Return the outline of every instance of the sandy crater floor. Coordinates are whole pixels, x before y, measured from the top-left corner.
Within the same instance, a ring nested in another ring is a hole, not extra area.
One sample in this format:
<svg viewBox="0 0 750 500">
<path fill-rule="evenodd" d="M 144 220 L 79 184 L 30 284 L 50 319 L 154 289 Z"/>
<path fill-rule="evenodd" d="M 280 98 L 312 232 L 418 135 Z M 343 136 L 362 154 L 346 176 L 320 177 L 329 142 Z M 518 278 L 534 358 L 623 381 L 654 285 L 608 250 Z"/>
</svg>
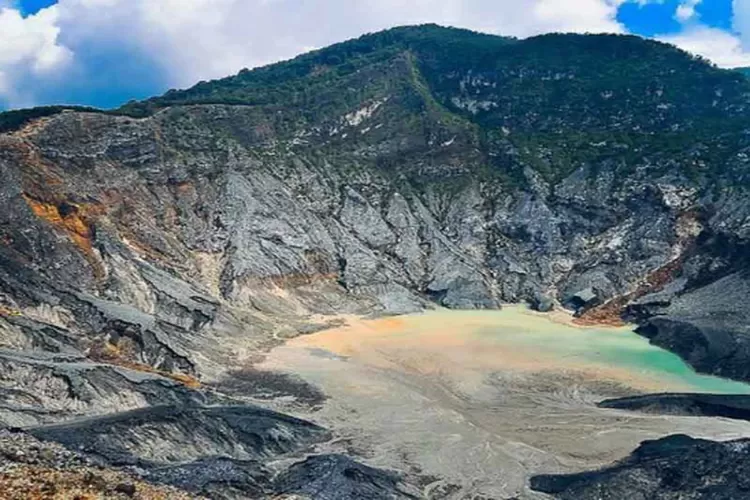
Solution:
<svg viewBox="0 0 750 500">
<path fill-rule="evenodd" d="M 470 312 L 436 311 L 419 315 L 371 320 L 348 318 L 346 326 L 292 340 L 273 351 L 261 368 L 291 372 L 320 387 L 330 398 L 320 410 L 302 416 L 333 429 L 339 437 L 327 447 L 359 453 L 369 464 L 445 479 L 424 484 L 426 495 L 443 498 L 543 498 L 527 489 L 529 476 L 537 473 L 574 472 L 607 464 L 628 455 L 641 441 L 676 433 L 722 440 L 750 436 L 750 423 L 718 419 L 643 415 L 595 408 L 600 399 L 650 392 L 685 391 L 750 392 L 749 386 L 695 374 L 674 355 L 653 347 L 626 328 L 583 328 L 571 326 L 563 313 L 547 317 L 514 305 L 499 311 Z M 451 492 L 447 497 L 438 496 L 439 491 Z"/>
</svg>

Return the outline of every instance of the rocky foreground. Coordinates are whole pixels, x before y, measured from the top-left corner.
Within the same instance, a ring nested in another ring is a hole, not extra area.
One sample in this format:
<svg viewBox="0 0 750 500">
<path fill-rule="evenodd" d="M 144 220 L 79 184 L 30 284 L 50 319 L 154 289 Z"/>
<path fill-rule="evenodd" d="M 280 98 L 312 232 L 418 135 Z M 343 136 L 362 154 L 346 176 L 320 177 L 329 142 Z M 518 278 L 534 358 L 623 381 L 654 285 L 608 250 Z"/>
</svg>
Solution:
<svg viewBox="0 0 750 500">
<path fill-rule="evenodd" d="M 310 423 L 255 407 L 158 407 L 68 424 L 35 428 L 27 431 L 9 430 L 0 431 L 0 498 L 18 499 L 35 498 L 136 498 L 145 500 L 195 498 L 306 498 L 329 499 L 368 498 L 418 498 L 418 491 L 403 484 L 399 474 L 370 468 L 342 455 L 320 454 L 286 464 L 280 474 L 278 462 L 296 452 L 313 451 L 313 445 L 331 439 L 326 431 Z"/>
<path fill-rule="evenodd" d="M 750 484 L 747 478 L 750 441 L 741 440 L 722 443 L 696 439 L 683 435 L 674 435 L 660 440 L 644 442 L 631 456 L 611 466 L 598 471 L 562 476 L 537 476 L 531 480 L 531 487 L 563 500 L 593 500 L 626 498 L 636 500 L 661 500 L 694 499 L 727 500 L 746 498 L 750 492 Z"/>
<path fill-rule="evenodd" d="M 698 370 L 749 381 L 748 313 L 743 302 L 750 287 L 747 254 L 750 237 L 750 84 L 742 74 L 719 70 L 672 47 L 634 37 L 551 35 L 520 41 L 431 26 L 396 29 L 337 45 L 296 59 L 124 107 L 116 112 L 35 110 L 0 114 L 0 426 L 26 429 L 38 438 L 83 447 L 93 458 L 115 466 L 141 468 L 149 478 L 210 496 L 221 494 L 197 484 L 218 469 L 236 478 L 235 497 L 304 489 L 306 469 L 327 470 L 346 484 L 366 484 L 364 497 L 413 494 L 395 483 L 394 476 L 335 458 L 306 459 L 314 443 L 328 432 L 306 423 L 246 406 L 286 386 L 273 375 L 248 385 L 242 375 L 270 348 L 287 338 L 334 326 L 334 314 L 377 315 L 411 312 L 438 305 L 453 308 L 497 308 L 501 302 L 529 302 L 545 310 L 559 303 L 576 310 L 584 322 L 619 323 L 624 316 L 638 321 L 642 335 L 682 356 Z M 281 487 L 270 478 L 290 478 Z M 321 491 L 299 493 L 323 499 Z M 198 483 L 180 483 L 186 474 Z"/>
<path fill-rule="evenodd" d="M 175 498 L 180 500 L 194 497 L 178 489 L 146 483 L 140 478 L 134 475 L 98 467 L 84 455 L 53 443 L 40 441 L 25 433 L 2 430 L 0 434 L 0 485 L 2 485 L 2 498 L 22 500 L 32 498 L 65 499 L 72 498 L 103 499 L 107 498 L 120 499 L 136 498 L 148 500 Z"/>
<path fill-rule="evenodd" d="M 577 474 L 537 476 L 531 479 L 531 488 L 564 500 L 579 500 L 610 498 L 657 499 L 697 499 L 728 500 L 747 497 L 750 493 L 750 484 L 746 478 L 750 443 L 747 439 L 718 442 L 696 439 L 683 435 L 675 435 L 663 439 L 645 442 L 628 457 L 619 462 L 601 470 Z M 601 407 L 664 415 L 678 415 L 694 417 L 718 417 L 741 420 L 750 420 L 750 397 L 742 395 L 683 394 L 653 394 L 633 397 L 606 400 L 599 403 Z"/>
</svg>

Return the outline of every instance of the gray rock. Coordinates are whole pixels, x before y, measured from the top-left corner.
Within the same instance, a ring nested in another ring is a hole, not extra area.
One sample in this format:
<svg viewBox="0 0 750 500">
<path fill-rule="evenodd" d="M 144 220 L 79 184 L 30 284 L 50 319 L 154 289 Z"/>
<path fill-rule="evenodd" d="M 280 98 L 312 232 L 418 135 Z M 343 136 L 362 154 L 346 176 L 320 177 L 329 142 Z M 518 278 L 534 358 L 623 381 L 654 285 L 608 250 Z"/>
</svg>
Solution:
<svg viewBox="0 0 750 500">
<path fill-rule="evenodd" d="M 644 412 L 656 414 L 715 417 L 719 417 L 750 421 L 750 396 L 744 395 L 735 395 L 688 393 L 669 393 L 665 394 L 653 394 L 606 400 L 602 401 L 597 405 L 603 408 L 610 408 Z"/>
<path fill-rule="evenodd" d="M 77 449 L 109 465 L 137 465 L 148 468 L 187 462 L 218 455 L 244 460 L 263 460 L 301 450 L 330 437 L 327 431 L 311 423 L 254 406 L 157 406 L 66 423 L 32 428 L 28 431 L 37 438 L 60 443 L 71 449 Z"/>
<path fill-rule="evenodd" d="M 586 309 L 598 304 L 600 301 L 599 293 L 592 287 L 588 287 L 588 288 L 575 292 L 566 300 L 566 304 L 573 309 L 578 310 Z"/>
<path fill-rule="evenodd" d="M 708 500 L 730 500 L 746 497 L 750 487 L 747 477 L 748 462 L 747 457 L 750 447 L 749 440 L 736 440 L 722 443 L 697 439 L 682 435 L 676 435 L 657 440 L 644 442 L 631 456 L 618 463 L 600 470 L 568 475 L 531 477 L 531 488 L 546 493 L 560 500 L 590 500 L 606 498 L 625 498 L 641 500 L 664 500 L 676 498 L 698 498 Z"/>
<path fill-rule="evenodd" d="M 272 472 L 268 470 L 259 462 L 252 460 L 236 460 L 225 457 L 213 457 L 200 459 L 192 462 L 170 466 L 160 467 L 147 471 L 144 477 L 151 482 L 172 485 L 183 490 L 213 498 L 227 499 L 242 498 L 258 498 L 270 493 L 270 479 Z"/>
<path fill-rule="evenodd" d="M 532 308 L 537 311 L 546 313 L 552 311 L 555 307 L 555 303 L 553 299 L 547 296 L 539 294 L 536 294 L 530 301 Z"/>
<path fill-rule="evenodd" d="M 422 498 L 419 491 L 402 484 L 399 475 L 369 467 L 354 461 L 348 457 L 340 455 L 318 455 L 293 465 L 289 470 L 274 481 L 274 488 L 282 494 L 294 494 L 321 500 L 364 500 L 413 499 Z"/>
</svg>

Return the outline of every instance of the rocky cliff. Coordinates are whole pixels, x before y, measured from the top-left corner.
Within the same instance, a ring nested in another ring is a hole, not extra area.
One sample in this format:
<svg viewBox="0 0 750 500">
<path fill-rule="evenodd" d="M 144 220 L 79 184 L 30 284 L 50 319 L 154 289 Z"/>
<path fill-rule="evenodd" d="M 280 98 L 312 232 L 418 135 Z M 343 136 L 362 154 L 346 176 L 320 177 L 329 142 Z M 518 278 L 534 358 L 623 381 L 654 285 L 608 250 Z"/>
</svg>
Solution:
<svg viewBox="0 0 750 500">
<path fill-rule="evenodd" d="M 239 395 L 205 389 L 231 385 L 232 375 L 282 339 L 326 327 L 339 314 L 399 314 L 439 305 L 454 308 L 497 308 L 503 302 L 527 301 L 546 309 L 555 301 L 578 311 L 582 321 L 618 322 L 623 314 L 640 321 L 642 334 L 683 356 L 699 370 L 750 380 L 746 296 L 750 225 L 750 83 L 738 73 L 717 69 L 672 47 L 634 37 L 550 35 L 520 41 L 425 25 L 370 35 L 277 64 L 107 112 L 55 108 L 0 116 L 0 279 L 0 423 L 33 428 L 83 418 L 167 405 L 234 405 Z M 372 484 L 391 484 L 388 475 Z"/>
</svg>

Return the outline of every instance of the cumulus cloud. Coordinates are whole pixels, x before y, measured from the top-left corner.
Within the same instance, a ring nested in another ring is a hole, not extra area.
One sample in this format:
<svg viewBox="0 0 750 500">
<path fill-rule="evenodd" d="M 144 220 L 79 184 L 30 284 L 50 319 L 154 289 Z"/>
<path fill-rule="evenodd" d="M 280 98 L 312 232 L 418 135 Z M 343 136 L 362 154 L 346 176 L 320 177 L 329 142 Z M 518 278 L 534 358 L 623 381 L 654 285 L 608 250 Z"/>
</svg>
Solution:
<svg viewBox="0 0 750 500">
<path fill-rule="evenodd" d="M 728 31 L 707 26 L 700 21 L 697 9 L 704 0 L 683 0 L 677 8 L 674 17 L 683 24 L 683 29 L 680 33 L 657 37 L 663 41 L 674 44 L 689 52 L 700 55 L 710 60 L 719 66 L 729 68 L 750 66 L 750 0 L 733 0 L 733 31 Z"/>
<path fill-rule="evenodd" d="M 733 27 L 736 32 L 740 34 L 743 46 L 746 50 L 750 50 L 750 0 L 733 0 Z"/>
<path fill-rule="evenodd" d="M 689 28 L 680 34 L 660 37 L 660 40 L 676 45 L 689 52 L 700 55 L 723 67 L 733 67 L 750 66 L 750 54 L 744 50 L 742 42 L 738 36 L 722 30 L 699 25 Z"/>
<path fill-rule="evenodd" d="M 73 37 L 95 41 L 105 32 L 119 38 L 123 44 L 135 44 L 153 53 L 153 57 L 168 71 L 170 80 L 178 85 L 189 85 L 197 79 L 218 77 L 238 70 L 292 56 L 311 46 L 323 46 L 370 31 L 375 31 L 396 25 L 434 22 L 515 36 L 524 36 L 551 31 L 623 31 L 615 19 L 617 2 L 613 0 L 526 0 L 410 0 L 329 0 L 322 2 L 293 0 L 62 0 L 59 4 L 64 32 Z"/>
<path fill-rule="evenodd" d="M 675 13 L 675 17 L 679 22 L 685 23 L 694 19 L 697 13 L 696 8 L 703 0 L 685 0 L 678 5 Z"/>
<path fill-rule="evenodd" d="M 710 27 L 700 23 L 696 10 L 703 0 L 684 0 L 678 7 L 674 17 L 685 24 L 683 31 L 677 34 L 659 37 L 663 41 L 674 44 L 688 51 L 702 56 L 723 67 L 735 67 L 750 66 L 750 0 L 733 0 L 733 32 Z"/>
<path fill-rule="evenodd" d="M 33 102 L 34 96 L 27 92 L 26 88 L 18 85 L 19 76 L 46 79 L 54 78 L 55 72 L 59 71 L 72 60 L 72 53 L 65 47 L 57 43 L 57 38 L 61 29 L 57 26 L 58 17 L 56 8 L 47 9 L 34 16 L 23 18 L 18 10 L 8 7 L 0 7 L 0 94 L 10 103 L 24 104 Z"/>
</svg>

